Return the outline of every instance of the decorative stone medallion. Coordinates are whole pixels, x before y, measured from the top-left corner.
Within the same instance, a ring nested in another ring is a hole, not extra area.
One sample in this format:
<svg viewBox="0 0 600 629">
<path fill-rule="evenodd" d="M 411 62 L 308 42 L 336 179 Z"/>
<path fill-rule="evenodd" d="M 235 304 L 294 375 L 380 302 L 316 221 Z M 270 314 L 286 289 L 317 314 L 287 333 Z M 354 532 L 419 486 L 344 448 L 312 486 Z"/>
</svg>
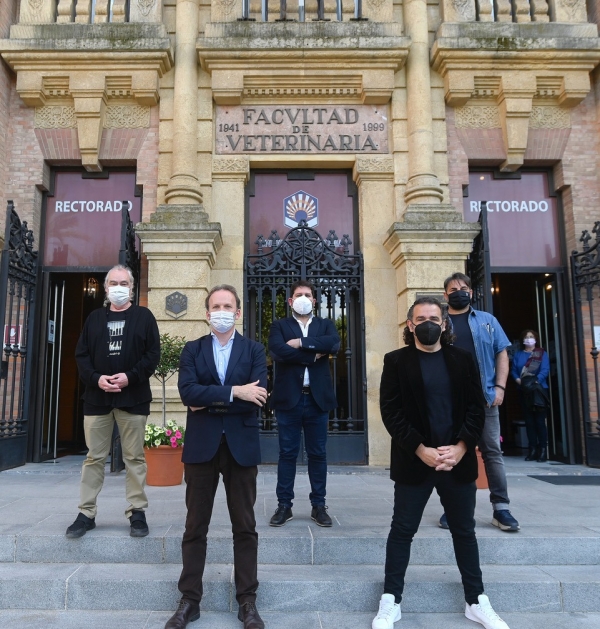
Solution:
<svg viewBox="0 0 600 629">
<path fill-rule="evenodd" d="M 174 292 L 166 297 L 166 314 L 173 318 L 177 319 L 183 316 L 187 313 L 187 296 L 179 292 Z"/>
</svg>

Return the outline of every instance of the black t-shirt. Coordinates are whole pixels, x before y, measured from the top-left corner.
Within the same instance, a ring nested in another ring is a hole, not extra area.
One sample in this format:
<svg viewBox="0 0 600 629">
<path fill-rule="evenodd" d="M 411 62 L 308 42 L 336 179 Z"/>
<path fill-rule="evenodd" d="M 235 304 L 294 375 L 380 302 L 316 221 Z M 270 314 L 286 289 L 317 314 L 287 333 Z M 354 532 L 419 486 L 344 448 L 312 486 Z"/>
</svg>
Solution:
<svg viewBox="0 0 600 629">
<path fill-rule="evenodd" d="M 426 352 L 419 350 L 419 361 L 425 389 L 426 404 L 431 435 L 430 447 L 437 447 L 451 444 L 453 435 L 452 410 L 452 393 L 450 377 L 442 351 Z"/>
<path fill-rule="evenodd" d="M 107 318 L 108 336 L 108 345 L 107 350 L 110 361 L 112 375 L 125 372 L 122 352 L 124 336 L 128 310 L 116 311 L 109 310 Z M 111 406 L 97 406 L 84 402 L 84 415 L 103 415 L 107 414 L 114 408 L 120 408 L 118 399 L 119 393 L 112 394 L 113 402 Z M 150 402 L 146 402 L 130 407 L 121 409 L 132 414 L 145 415 L 149 415 L 150 409 Z"/>
<path fill-rule="evenodd" d="M 471 353 L 471 354 L 477 364 L 477 359 L 475 347 L 471 330 L 469 324 L 470 311 L 460 314 L 455 314 L 449 315 L 453 326 L 453 332 L 456 336 L 456 340 L 454 341 L 454 345 Z"/>
</svg>

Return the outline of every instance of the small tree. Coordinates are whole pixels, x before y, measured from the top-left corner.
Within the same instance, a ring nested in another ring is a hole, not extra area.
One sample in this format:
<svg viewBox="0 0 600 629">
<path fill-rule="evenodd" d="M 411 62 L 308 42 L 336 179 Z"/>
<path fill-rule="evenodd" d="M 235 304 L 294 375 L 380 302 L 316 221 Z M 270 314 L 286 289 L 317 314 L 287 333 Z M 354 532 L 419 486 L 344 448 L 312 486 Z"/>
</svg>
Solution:
<svg viewBox="0 0 600 629">
<path fill-rule="evenodd" d="M 180 356 L 186 342 L 184 337 L 175 336 L 165 333 L 160 336 L 161 356 L 156 370 L 153 376 L 162 384 L 162 422 L 163 428 L 166 424 L 166 382 L 178 371 Z"/>
</svg>

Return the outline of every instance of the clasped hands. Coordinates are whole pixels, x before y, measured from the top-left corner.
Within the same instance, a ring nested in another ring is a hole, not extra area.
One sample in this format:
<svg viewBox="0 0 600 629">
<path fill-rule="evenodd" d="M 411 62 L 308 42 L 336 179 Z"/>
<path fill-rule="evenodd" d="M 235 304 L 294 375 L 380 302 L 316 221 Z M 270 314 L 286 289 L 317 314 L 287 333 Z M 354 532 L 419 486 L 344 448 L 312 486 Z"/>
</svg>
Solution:
<svg viewBox="0 0 600 629">
<path fill-rule="evenodd" d="M 455 445 L 442 446 L 435 448 L 425 446 L 420 444 L 415 453 L 427 466 L 435 468 L 436 471 L 451 471 L 460 461 L 466 452 L 467 448 L 464 442 L 462 441 Z"/>
<path fill-rule="evenodd" d="M 98 387 L 106 392 L 115 393 L 119 392 L 128 385 L 128 379 L 125 373 L 119 373 L 111 376 L 105 375 L 101 376 L 98 382 Z"/>
</svg>

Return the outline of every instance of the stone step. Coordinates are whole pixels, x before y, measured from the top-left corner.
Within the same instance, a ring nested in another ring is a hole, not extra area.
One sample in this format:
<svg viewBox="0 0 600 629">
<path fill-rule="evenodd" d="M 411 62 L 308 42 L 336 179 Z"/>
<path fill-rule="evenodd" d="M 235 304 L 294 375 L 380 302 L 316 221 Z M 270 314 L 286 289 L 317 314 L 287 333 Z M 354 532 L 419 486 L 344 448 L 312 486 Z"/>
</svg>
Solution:
<svg viewBox="0 0 600 629">
<path fill-rule="evenodd" d="M 149 537 L 139 539 L 129 537 L 127 526 L 114 524 L 98 527 L 76 541 L 65 537 L 65 522 L 55 518 L 49 519 L 18 534 L 0 535 L 0 562 L 49 563 L 123 563 L 172 564 L 181 562 L 181 539 L 184 526 L 152 526 Z M 314 525 L 277 528 L 259 527 L 259 564 L 340 565 L 384 564 L 388 527 L 336 527 L 324 529 Z M 516 533 L 504 533 L 491 526 L 482 526 L 477 529 L 481 562 L 485 565 L 591 565 L 600 563 L 600 530 L 573 526 L 565 535 L 564 528 L 547 526 L 526 529 Z M 425 565 L 454 564 L 454 557 L 450 534 L 434 526 L 422 526 L 415 538 L 412 547 L 412 562 Z M 233 561 L 230 527 L 216 526 L 209 534 L 207 561 L 211 563 L 229 563 Z"/>
<path fill-rule="evenodd" d="M 95 629 L 162 629 L 172 612 L 163 611 L 134 611 L 0 610 L 0 626 L 12 629 L 81 629 L 86 626 Z M 373 612 L 299 612 L 291 613 L 260 611 L 268 629 L 369 629 L 373 617 Z M 514 629 L 597 629 L 600 625 L 600 613 L 538 613 L 508 612 L 502 614 L 503 619 Z M 462 613 L 415 614 L 403 613 L 398 629 L 431 629 L 438 626 L 447 629 L 476 629 L 481 626 L 466 620 Z M 240 629 L 242 625 L 237 619 L 237 614 L 229 612 L 202 612 L 200 619 L 188 625 L 188 629 Z"/>
<path fill-rule="evenodd" d="M 134 610 L 163 611 L 174 610 L 179 596 L 176 588 L 181 566 L 175 564 L 48 564 L 5 563 L 0 565 L 0 609 L 75 610 Z M 260 565 L 259 570 L 260 585 L 257 604 L 264 612 L 375 612 L 382 591 L 383 571 L 382 565 L 342 566 L 302 566 Z M 497 612 L 600 612 L 600 566 L 539 565 L 535 566 L 486 566 L 483 571 L 486 590 Z M 460 613 L 465 608 L 458 571 L 454 565 L 427 566 L 411 565 L 408 570 L 402 610 L 408 613 Z M 236 609 L 233 582 L 233 567 L 229 564 L 210 564 L 205 569 L 203 607 L 206 611 L 228 612 Z"/>
</svg>

